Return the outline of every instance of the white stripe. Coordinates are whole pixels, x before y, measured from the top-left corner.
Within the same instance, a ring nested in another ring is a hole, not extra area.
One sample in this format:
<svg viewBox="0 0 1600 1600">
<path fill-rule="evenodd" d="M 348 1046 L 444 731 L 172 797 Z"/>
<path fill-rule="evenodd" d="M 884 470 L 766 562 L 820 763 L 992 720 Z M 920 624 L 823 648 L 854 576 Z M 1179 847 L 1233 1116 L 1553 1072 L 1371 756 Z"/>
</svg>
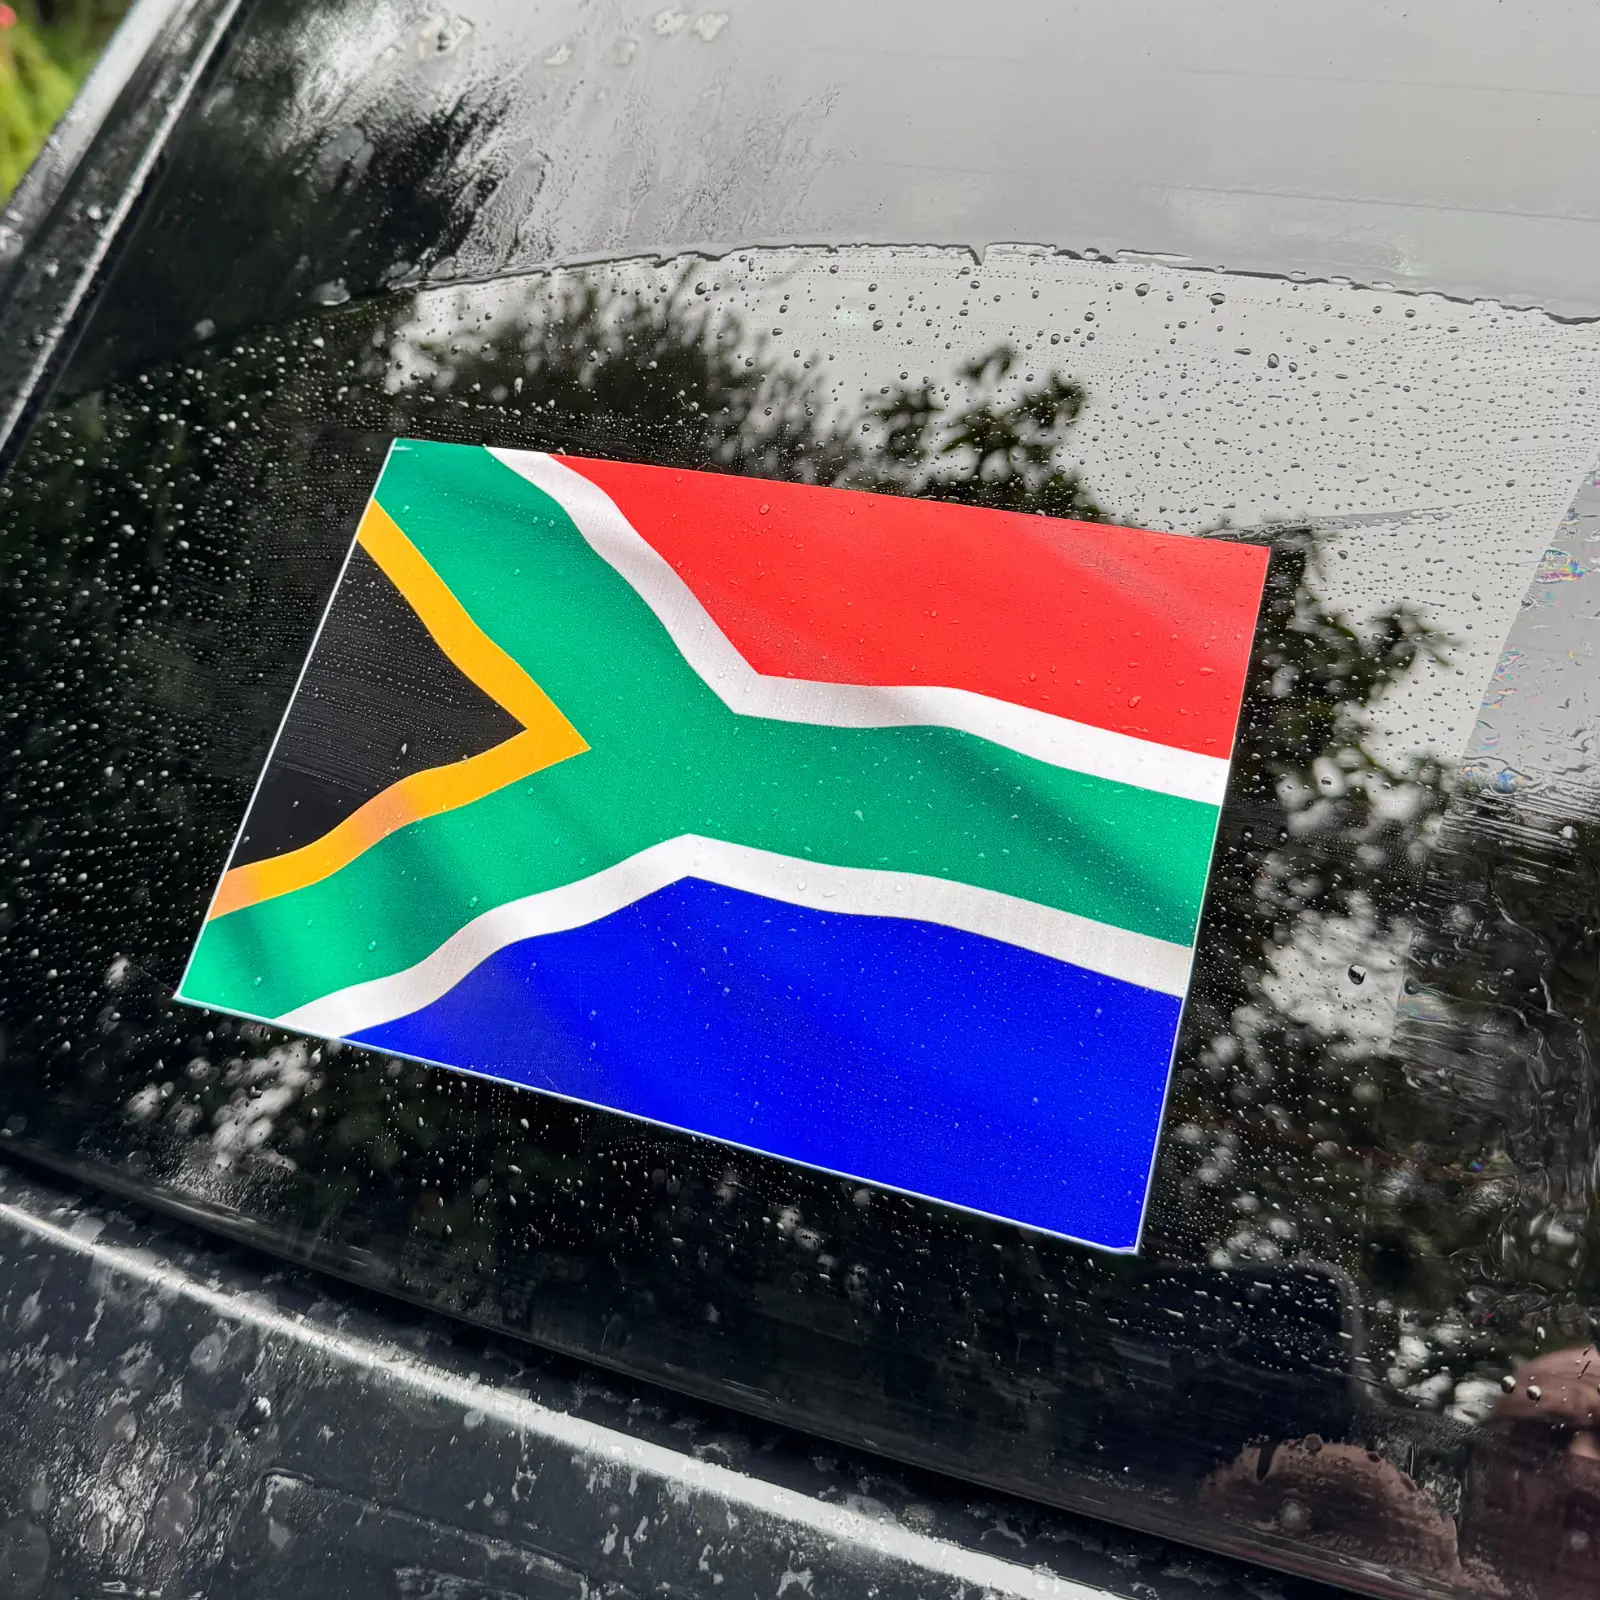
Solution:
<svg viewBox="0 0 1600 1600">
<path fill-rule="evenodd" d="M 1110 731 L 972 691 L 940 686 L 874 686 L 790 679 L 759 674 L 742 656 L 669 562 L 634 528 L 620 508 L 594 483 L 548 454 L 492 448 L 490 454 L 562 505 L 590 547 L 631 585 L 658 618 L 684 658 L 733 712 L 782 721 L 859 728 L 939 725 L 978 736 L 1049 764 L 1183 798 L 1220 806 L 1226 786 L 1229 761 Z"/>
<path fill-rule="evenodd" d="M 827 865 L 693 835 L 683 835 L 649 848 L 586 879 L 513 901 L 477 916 L 416 965 L 397 973 L 353 985 L 301 1006 L 275 1019 L 284 1027 L 334 1038 L 347 1038 L 416 1011 L 439 999 L 493 954 L 519 941 L 592 923 L 688 876 L 815 910 L 923 920 L 1013 944 L 1101 974 L 1179 997 L 1185 993 L 1192 954 L 1189 948 L 964 883 L 908 873 Z"/>
</svg>

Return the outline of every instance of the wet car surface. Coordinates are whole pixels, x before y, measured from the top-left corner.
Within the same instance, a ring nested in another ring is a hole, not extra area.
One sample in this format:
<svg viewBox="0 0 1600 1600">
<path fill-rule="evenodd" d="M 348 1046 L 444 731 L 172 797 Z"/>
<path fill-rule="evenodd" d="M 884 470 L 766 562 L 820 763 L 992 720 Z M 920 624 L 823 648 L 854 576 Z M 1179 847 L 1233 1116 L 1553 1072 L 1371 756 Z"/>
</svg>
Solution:
<svg viewBox="0 0 1600 1600">
<path fill-rule="evenodd" d="M 159 171 L 109 240 L 68 188 L 15 269 L 73 330 L 38 342 L 1 489 L 5 674 L 3 1130 L 11 1148 L 361 1284 L 714 1403 L 988 1486 L 1381 1592 L 1580 1593 L 1594 1578 L 1586 1411 L 1542 1401 L 1593 1340 L 1592 518 L 1600 406 L 1585 167 L 1594 134 L 1582 12 L 1367 15 L 1287 26 L 1256 7 L 1031 15 L 980 48 L 955 13 L 886 14 L 369 7 L 266 5 L 177 16 Z M 170 1002 L 387 444 L 399 435 L 706 469 L 1248 541 L 1271 552 L 1267 587 L 1140 1251 L 1122 1258 L 517 1090 Z M 47 273 L 51 228 L 96 239 Z"/>
</svg>

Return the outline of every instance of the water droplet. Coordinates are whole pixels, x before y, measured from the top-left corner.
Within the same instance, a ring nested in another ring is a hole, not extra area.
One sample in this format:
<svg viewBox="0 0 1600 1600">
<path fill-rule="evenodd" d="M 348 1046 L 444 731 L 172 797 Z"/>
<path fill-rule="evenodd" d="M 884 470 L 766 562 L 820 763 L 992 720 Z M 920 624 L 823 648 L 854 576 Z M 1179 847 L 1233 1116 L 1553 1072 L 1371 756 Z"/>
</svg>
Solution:
<svg viewBox="0 0 1600 1600">
<path fill-rule="evenodd" d="M 1300 1501 L 1292 1497 L 1286 1497 L 1279 1508 L 1277 1520 L 1284 1531 L 1290 1534 L 1302 1534 L 1310 1526 L 1312 1519 L 1309 1509 Z"/>
</svg>

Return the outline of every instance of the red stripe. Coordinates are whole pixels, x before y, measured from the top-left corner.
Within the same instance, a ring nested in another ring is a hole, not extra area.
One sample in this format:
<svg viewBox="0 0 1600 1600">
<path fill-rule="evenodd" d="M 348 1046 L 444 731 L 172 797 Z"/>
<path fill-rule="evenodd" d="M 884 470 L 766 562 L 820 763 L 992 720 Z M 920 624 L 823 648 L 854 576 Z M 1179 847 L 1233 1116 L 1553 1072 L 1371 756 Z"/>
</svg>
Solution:
<svg viewBox="0 0 1600 1600">
<path fill-rule="evenodd" d="M 1261 547 L 873 494 L 788 485 L 756 479 L 565 457 L 562 462 L 604 489 L 647 541 L 671 563 L 739 651 L 762 674 L 845 683 L 938 685 L 961 688 L 1184 749 L 1226 757 L 1231 749 L 1267 560 Z"/>
</svg>

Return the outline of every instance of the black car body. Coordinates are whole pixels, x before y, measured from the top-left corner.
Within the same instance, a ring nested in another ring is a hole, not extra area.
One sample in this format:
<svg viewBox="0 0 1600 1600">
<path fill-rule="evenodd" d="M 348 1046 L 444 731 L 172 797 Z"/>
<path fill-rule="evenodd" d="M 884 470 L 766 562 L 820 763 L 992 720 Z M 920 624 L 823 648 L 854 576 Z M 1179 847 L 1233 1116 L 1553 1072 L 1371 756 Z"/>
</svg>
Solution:
<svg viewBox="0 0 1600 1600">
<path fill-rule="evenodd" d="M 464 1594 L 1181 1592 L 1265 1581 L 1189 1546 L 1374 1593 L 1576 1595 L 1600 1576 L 1594 1356 L 1592 558 L 1599 389 L 1592 276 L 1590 18 L 1577 7 L 1284 14 L 1266 6 L 1023 8 L 980 29 L 961 7 L 732 9 L 143 0 L 68 124 L 6 212 L 0 307 L 3 1129 L 6 1566 L 13 1592 Z M 564 1100 L 172 999 L 388 447 L 402 437 L 545 451 L 1204 535 L 1264 550 L 1265 592 L 1138 1250 L 1116 1254 Z"/>
</svg>

